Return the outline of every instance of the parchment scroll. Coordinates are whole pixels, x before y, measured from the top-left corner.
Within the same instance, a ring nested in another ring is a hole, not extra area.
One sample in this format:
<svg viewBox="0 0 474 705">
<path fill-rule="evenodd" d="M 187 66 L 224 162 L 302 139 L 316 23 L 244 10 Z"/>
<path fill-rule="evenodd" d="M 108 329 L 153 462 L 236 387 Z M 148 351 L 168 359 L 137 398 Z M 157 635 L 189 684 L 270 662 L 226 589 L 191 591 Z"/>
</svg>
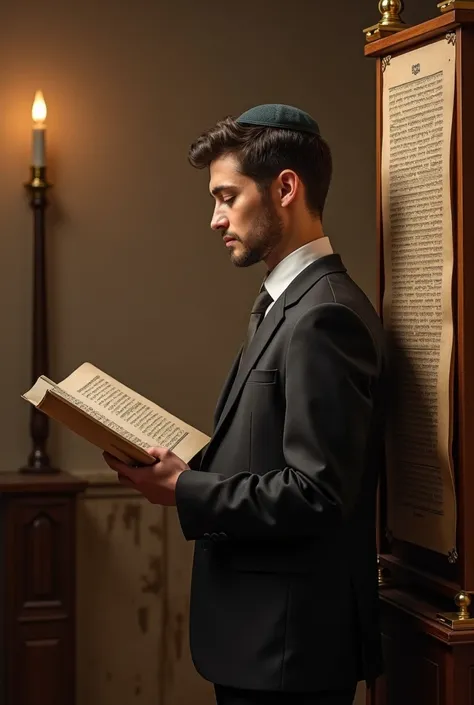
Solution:
<svg viewBox="0 0 474 705">
<path fill-rule="evenodd" d="M 450 173 L 455 81 L 455 34 L 441 40 L 390 59 L 384 59 L 383 86 L 382 203 L 385 288 L 383 306 L 384 323 L 389 336 L 394 376 L 394 403 L 388 426 L 387 451 L 388 529 L 395 537 L 452 557 L 456 555 L 456 502 L 451 448 L 452 430 L 453 315 L 452 308 L 453 238 Z"/>
</svg>

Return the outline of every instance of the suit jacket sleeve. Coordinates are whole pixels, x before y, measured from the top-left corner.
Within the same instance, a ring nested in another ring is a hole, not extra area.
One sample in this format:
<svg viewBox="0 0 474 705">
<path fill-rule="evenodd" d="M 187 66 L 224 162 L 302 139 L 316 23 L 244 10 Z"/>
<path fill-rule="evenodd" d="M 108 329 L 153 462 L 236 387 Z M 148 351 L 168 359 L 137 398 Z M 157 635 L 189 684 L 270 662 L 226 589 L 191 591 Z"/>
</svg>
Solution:
<svg viewBox="0 0 474 705">
<path fill-rule="evenodd" d="M 230 539 L 271 538 L 316 535 L 340 522 L 342 517 L 350 513 L 358 497 L 373 417 L 374 400 L 380 374 L 380 362 L 376 346 L 367 327 L 352 310 L 340 304 L 332 303 L 314 307 L 300 319 L 292 332 L 287 351 L 285 367 L 285 387 L 286 405 L 283 444 L 286 467 L 273 469 L 262 475 L 244 472 L 228 477 L 214 472 L 186 471 L 179 476 L 176 491 L 177 509 L 183 533 L 188 540 L 201 538 L 205 533 L 225 533 Z"/>
</svg>

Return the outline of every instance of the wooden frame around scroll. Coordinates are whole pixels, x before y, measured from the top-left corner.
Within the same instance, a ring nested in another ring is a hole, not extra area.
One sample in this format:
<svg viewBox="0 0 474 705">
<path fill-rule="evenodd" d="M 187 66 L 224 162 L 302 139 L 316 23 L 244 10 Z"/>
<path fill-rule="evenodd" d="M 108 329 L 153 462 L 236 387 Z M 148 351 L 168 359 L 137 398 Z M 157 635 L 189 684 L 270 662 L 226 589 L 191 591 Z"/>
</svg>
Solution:
<svg viewBox="0 0 474 705">
<path fill-rule="evenodd" d="M 474 512 L 471 508 L 474 502 L 474 196 L 474 80 L 470 74 L 470 68 L 474 63 L 474 11 L 454 10 L 422 24 L 403 31 L 392 37 L 379 40 L 365 47 L 366 56 L 376 58 L 376 90 L 377 112 L 376 145 L 377 189 L 376 194 L 378 269 L 378 300 L 381 313 L 384 288 L 384 257 L 381 190 L 383 63 L 387 56 L 395 56 L 438 39 L 450 32 L 456 32 L 456 73 L 453 180 L 452 189 L 454 249 L 455 254 L 453 298 L 454 311 L 455 371 L 453 459 L 455 470 L 458 505 L 457 536 L 457 560 L 452 564 L 443 556 L 406 541 L 398 541 L 387 535 L 386 495 L 387 489 L 385 478 L 381 478 L 379 504 L 379 548 L 382 563 L 396 577 L 426 586 L 441 594 L 451 597 L 461 589 L 474 592 Z"/>
</svg>

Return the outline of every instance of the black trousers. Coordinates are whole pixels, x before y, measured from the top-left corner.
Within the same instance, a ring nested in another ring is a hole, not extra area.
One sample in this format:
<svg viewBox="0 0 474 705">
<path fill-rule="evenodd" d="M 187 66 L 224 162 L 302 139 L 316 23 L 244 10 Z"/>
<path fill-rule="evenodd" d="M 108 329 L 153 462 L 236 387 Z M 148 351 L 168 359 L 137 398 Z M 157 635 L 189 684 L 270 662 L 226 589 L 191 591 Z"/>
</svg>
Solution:
<svg viewBox="0 0 474 705">
<path fill-rule="evenodd" d="M 356 689 L 356 685 L 352 688 L 344 690 L 327 691 L 309 694 L 303 693 L 296 693 L 274 692 L 241 690 L 224 686 L 214 685 L 217 705 L 353 705 Z"/>
</svg>

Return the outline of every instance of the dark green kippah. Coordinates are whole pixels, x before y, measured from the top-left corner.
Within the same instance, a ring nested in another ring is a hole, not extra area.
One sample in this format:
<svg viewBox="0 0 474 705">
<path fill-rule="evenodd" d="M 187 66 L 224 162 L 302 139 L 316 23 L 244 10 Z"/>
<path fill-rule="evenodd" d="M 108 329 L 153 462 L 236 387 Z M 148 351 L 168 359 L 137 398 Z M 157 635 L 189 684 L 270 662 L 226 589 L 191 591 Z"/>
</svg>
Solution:
<svg viewBox="0 0 474 705">
<path fill-rule="evenodd" d="M 307 113 L 300 109 L 291 106 L 279 104 L 265 104 L 251 108 L 238 117 L 236 122 L 242 125 L 264 126 L 266 127 L 281 128 L 306 132 L 314 134 L 320 134 L 319 127 L 315 120 Z"/>
</svg>

